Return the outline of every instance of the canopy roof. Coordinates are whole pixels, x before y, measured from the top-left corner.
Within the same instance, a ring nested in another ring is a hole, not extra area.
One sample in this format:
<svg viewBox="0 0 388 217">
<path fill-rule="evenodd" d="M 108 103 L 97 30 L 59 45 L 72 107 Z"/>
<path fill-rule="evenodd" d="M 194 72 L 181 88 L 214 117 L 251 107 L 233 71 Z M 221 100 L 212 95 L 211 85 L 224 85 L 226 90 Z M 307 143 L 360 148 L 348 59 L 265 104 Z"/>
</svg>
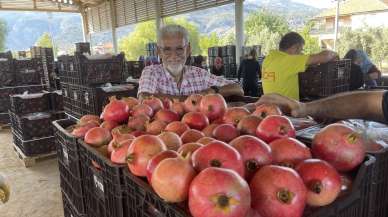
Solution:
<svg viewBox="0 0 388 217">
<path fill-rule="evenodd" d="M 80 12 L 79 6 L 79 2 L 68 0 L 0 0 L 0 10 L 21 11 L 41 11 L 62 12 Z"/>
</svg>

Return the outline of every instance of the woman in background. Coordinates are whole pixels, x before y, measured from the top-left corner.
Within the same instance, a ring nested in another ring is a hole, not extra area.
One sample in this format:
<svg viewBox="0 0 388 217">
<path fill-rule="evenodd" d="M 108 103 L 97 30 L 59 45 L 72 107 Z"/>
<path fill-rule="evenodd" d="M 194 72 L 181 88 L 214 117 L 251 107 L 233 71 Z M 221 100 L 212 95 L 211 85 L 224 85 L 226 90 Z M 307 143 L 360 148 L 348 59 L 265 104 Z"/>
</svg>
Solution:
<svg viewBox="0 0 388 217">
<path fill-rule="evenodd" d="M 261 76 L 261 70 L 259 62 L 257 60 L 257 54 L 255 49 L 252 49 L 249 54 L 247 58 L 242 61 L 238 70 L 238 78 L 239 82 L 242 76 L 243 91 L 244 89 L 244 95 L 249 96 L 257 97 L 259 94 L 258 81 Z"/>
<path fill-rule="evenodd" d="M 223 62 L 221 57 L 216 57 L 214 61 L 214 64 L 212 68 L 211 73 L 215 75 L 220 76 L 224 75 L 224 67 Z"/>
<path fill-rule="evenodd" d="M 361 50 L 356 51 L 361 59 L 361 63 L 360 66 L 362 71 L 364 75 L 365 84 L 367 88 L 369 87 L 373 87 L 377 86 L 377 80 L 380 78 L 381 74 L 380 70 L 372 63 L 365 51 Z"/>
<path fill-rule="evenodd" d="M 344 59 L 350 59 L 351 61 L 350 81 L 350 85 L 349 90 L 354 91 L 352 90 L 356 90 L 360 88 L 364 85 L 364 75 L 361 69 L 360 65 L 362 61 L 361 60 L 360 56 L 359 56 L 357 51 L 353 49 L 352 49 L 348 51 L 344 57 Z"/>
</svg>

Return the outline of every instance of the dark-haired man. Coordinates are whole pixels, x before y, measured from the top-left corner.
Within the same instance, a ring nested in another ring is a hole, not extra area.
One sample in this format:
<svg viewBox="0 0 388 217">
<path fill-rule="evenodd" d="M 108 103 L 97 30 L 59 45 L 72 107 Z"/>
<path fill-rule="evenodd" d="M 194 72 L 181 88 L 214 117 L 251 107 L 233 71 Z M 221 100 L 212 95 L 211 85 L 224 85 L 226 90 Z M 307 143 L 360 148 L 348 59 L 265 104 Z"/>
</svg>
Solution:
<svg viewBox="0 0 388 217">
<path fill-rule="evenodd" d="M 295 32 L 290 32 L 283 36 L 280 42 L 278 51 L 271 51 L 264 61 L 262 71 L 262 78 L 263 90 L 265 94 L 276 93 L 289 97 L 296 100 L 299 100 L 299 92 L 298 73 L 305 71 L 307 66 L 310 65 L 329 62 L 337 57 L 336 53 L 332 51 L 323 51 L 317 54 L 309 55 L 305 55 L 302 53 L 305 42 L 301 35 Z"/>
</svg>

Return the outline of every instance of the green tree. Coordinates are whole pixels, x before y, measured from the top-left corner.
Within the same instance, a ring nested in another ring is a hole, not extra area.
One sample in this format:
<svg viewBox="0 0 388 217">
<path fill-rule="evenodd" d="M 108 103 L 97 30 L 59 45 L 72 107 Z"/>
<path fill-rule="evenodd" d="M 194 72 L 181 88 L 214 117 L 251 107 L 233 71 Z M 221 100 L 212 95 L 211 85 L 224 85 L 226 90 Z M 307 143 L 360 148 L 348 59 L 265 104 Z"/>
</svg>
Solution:
<svg viewBox="0 0 388 217">
<path fill-rule="evenodd" d="M 40 47 L 52 48 L 53 46 L 51 37 L 49 33 L 46 32 L 37 40 L 36 45 Z"/>
<path fill-rule="evenodd" d="M 301 34 L 305 41 L 304 52 L 306 54 L 312 54 L 317 53 L 321 50 L 319 44 L 318 39 L 311 36 L 310 33 L 314 25 L 314 23 L 309 21 L 299 33 Z"/>
<path fill-rule="evenodd" d="M 228 31 L 224 36 L 220 38 L 219 46 L 231 45 L 235 44 L 235 33 L 234 29 L 231 29 L 231 31 Z"/>
<path fill-rule="evenodd" d="M 215 32 L 214 32 L 209 35 L 201 35 L 200 38 L 199 44 L 201 51 L 201 55 L 206 56 L 208 55 L 208 48 L 210 47 L 219 46 L 220 40 L 220 39 Z"/>
<path fill-rule="evenodd" d="M 248 46 L 255 45 L 261 45 L 262 49 L 261 47 L 262 54 L 267 55 L 271 50 L 275 50 L 279 48 L 278 47 L 281 37 L 280 33 L 270 31 L 270 29 L 266 27 L 263 27 L 262 29 L 254 34 L 250 35 L 247 39 L 246 45 Z"/>
<path fill-rule="evenodd" d="M 264 28 L 268 28 L 269 31 L 272 32 L 278 33 L 282 35 L 288 32 L 290 28 L 289 27 L 287 22 L 285 18 L 271 13 L 267 11 L 263 10 L 259 10 L 259 11 L 249 14 L 245 22 L 246 36 L 254 35 L 258 32 L 259 32 Z"/>
<path fill-rule="evenodd" d="M 0 52 L 3 52 L 6 48 L 6 38 L 8 31 L 6 22 L 4 20 L 0 20 Z"/>
</svg>

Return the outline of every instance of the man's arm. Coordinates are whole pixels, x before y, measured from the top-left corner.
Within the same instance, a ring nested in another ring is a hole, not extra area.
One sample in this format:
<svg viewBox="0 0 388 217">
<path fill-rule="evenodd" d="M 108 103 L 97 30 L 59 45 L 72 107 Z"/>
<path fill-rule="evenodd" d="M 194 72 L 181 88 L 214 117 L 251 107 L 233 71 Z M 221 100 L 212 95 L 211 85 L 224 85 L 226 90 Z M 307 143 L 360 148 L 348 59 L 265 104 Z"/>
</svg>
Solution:
<svg viewBox="0 0 388 217">
<path fill-rule="evenodd" d="M 275 104 L 279 106 L 284 110 L 291 111 L 292 116 L 297 117 L 302 117 L 311 116 L 317 118 L 343 119 L 358 118 L 377 121 L 384 122 L 383 102 L 384 91 L 361 91 L 357 92 L 350 92 L 334 95 L 334 96 L 308 103 L 302 103 L 277 94 L 273 94 L 262 96 L 258 102 L 258 104 Z"/>
<path fill-rule="evenodd" d="M 238 84 L 230 84 L 220 87 L 219 92 L 222 96 L 226 97 L 231 96 L 243 96 L 244 94 L 244 93 L 240 85 Z"/>
<path fill-rule="evenodd" d="M 338 54 L 332 51 L 326 50 L 327 51 L 323 51 L 317 54 L 310 55 L 310 56 L 307 62 L 307 65 L 311 65 L 323 63 L 326 63 L 335 59 L 338 57 Z"/>
<path fill-rule="evenodd" d="M 153 94 L 145 92 L 143 92 L 138 94 L 138 99 L 143 100 L 145 98 L 152 96 L 156 97 L 160 99 L 167 98 L 171 100 L 177 100 L 182 101 L 186 99 L 188 97 L 186 96 L 177 96 L 165 94 Z"/>
</svg>

